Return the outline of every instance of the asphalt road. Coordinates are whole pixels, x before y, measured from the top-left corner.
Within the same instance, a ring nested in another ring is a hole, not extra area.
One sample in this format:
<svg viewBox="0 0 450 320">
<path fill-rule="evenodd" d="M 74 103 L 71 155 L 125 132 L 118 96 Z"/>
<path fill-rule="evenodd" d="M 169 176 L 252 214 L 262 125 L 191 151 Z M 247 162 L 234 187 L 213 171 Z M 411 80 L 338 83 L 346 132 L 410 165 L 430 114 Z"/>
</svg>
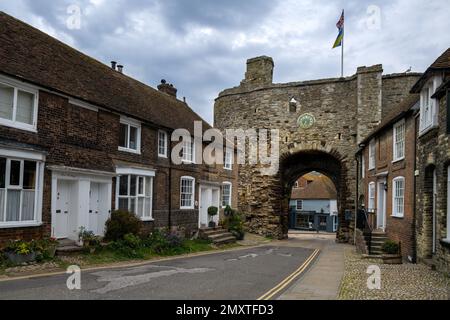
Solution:
<svg viewBox="0 0 450 320">
<path fill-rule="evenodd" d="M 33 299 L 44 300 L 65 299 L 69 300 L 88 299 L 114 299 L 133 300 L 137 299 L 164 300 L 168 299 L 185 300 L 253 300 L 258 298 L 277 285 L 304 263 L 314 250 L 305 248 L 267 245 L 263 247 L 185 258 L 181 258 L 160 262 L 153 262 L 142 266 L 88 271 L 81 271 L 81 290 L 68 290 L 66 283 L 69 275 L 58 275 L 10 281 L 0 282 L 0 299 Z"/>
</svg>

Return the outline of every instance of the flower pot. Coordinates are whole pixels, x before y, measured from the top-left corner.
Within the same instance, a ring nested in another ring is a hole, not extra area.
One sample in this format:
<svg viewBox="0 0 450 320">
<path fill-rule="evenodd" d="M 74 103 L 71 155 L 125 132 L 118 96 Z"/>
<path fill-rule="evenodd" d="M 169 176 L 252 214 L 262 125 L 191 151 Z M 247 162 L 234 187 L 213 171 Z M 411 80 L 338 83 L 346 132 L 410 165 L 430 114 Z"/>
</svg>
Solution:
<svg viewBox="0 0 450 320">
<path fill-rule="evenodd" d="M 26 263 L 27 263 L 35 261 L 36 257 L 36 252 L 33 252 L 29 254 L 25 255 L 18 254 L 13 252 L 6 252 L 5 254 L 10 262 L 11 262 L 16 265 L 20 265 Z"/>
<path fill-rule="evenodd" d="M 49 258 L 54 258 L 56 253 L 57 246 L 55 245 L 56 246 L 51 246 L 46 249 L 46 256 Z"/>
<path fill-rule="evenodd" d="M 208 228 L 216 228 L 216 223 L 214 221 L 210 221 L 208 226 L 210 227 Z"/>
<path fill-rule="evenodd" d="M 386 264 L 401 264 L 403 263 L 402 256 L 398 254 L 383 254 L 382 257 L 383 263 Z"/>
</svg>

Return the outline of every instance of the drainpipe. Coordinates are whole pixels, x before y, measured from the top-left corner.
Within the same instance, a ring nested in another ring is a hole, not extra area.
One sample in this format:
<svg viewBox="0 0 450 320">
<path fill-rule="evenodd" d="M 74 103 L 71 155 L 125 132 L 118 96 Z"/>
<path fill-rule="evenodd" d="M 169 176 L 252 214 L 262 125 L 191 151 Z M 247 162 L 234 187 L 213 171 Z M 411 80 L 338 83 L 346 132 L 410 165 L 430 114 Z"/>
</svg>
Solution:
<svg viewBox="0 0 450 320">
<path fill-rule="evenodd" d="M 357 163 L 356 176 L 356 188 L 355 207 L 355 213 L 354 232 L 354 245 L 356 245 L 356 237 L 357 221 L 358 217 L 359 199 L 359 168 L 360 164 L 359 159 L 359 152 L 360 152 L 359 150 L 355 157 L 356 163 Z"/>
<path fill-rule="evenodd" d="M 413 168 L 414 172 L 413 174 L 414 178 L 413 197 L 413 220 L 412 227 L 413 231 L 412 233 L 413 253 L 412 262 L 417 264 L 417 237 L 416 232 L 417 224 L 416 220 L 417 218 L 417 214 L 416 209 L 417 211 L 416 197 L 417 185 L 416 187 L 417 179 L 416 175 L 417 165 L 417 158 L 416 160 L 417 152 L 417 144 L 418 140 L 417 131 L 417 120 L 419 113 L 414 117 L 414 135 L 415 139 L 414 144 L 415 142 L 414 151 L 414 159 L 413 164 L 414 162 Z"/>
</svg>

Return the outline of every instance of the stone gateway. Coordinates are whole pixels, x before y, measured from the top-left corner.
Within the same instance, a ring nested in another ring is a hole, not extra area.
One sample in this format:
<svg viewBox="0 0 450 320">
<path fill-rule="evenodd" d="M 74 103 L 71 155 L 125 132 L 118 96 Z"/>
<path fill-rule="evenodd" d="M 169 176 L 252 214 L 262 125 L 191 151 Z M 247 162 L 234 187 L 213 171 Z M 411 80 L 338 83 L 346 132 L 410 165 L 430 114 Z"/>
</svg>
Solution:
<svg viewBox="0 0 450 320">
<path fill-rule="evenodd" d="M 286 238 L 288 231 L 288 202 L 292 186 L 299 177 L 311 171 L 316 171 L 327 175 L 334 183 L 338 192 L 339 223 L 338 239 L 342 241 L 352 240 L 356 202 L 355 198 L 357 173 L 355 155 L 360 143 L 380 122 L 384 114 L 405 98 L 421 74 L 411 73 L 384 75 L 382 65 L 358 68 L 356 74 L 349 77 L 279 84 L 273 84 L 274 64 L 272 58 L 263 56 L 248 60 L 245 78 L 238 87 L 228 89 L 220 93 L 215 103 L 215 126 L 221 130 L 230 129 L 278 129 L 280 136 L 280 168 L 278 174 L 271 176 L 262 175 L 258 165 L 244 165 L 240 166 L 238 193 L 239 210 L 246 214 L 246 224 L 250 232 L 278 238 Z"/>
</svg>

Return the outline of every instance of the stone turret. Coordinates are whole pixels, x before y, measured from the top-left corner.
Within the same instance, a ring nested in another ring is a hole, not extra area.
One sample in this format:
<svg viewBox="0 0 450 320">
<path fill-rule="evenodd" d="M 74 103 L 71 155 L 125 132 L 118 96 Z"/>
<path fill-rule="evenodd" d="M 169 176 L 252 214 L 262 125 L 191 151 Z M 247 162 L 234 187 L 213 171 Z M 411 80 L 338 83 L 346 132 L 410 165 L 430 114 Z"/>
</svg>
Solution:
<svg viewBox="0 0 450 320">
<path fill-rule="evenodd" d="M 248 86 L 261 86 L 268 85 L 272 84 L 273 80 L 273 75 L 274 63 L 272 58 L 267 56 L 261 56 L 247 60 L 247 70 L 245 75 L 245 79 L 241 83 L 241 85 Z"/>
</svg>

